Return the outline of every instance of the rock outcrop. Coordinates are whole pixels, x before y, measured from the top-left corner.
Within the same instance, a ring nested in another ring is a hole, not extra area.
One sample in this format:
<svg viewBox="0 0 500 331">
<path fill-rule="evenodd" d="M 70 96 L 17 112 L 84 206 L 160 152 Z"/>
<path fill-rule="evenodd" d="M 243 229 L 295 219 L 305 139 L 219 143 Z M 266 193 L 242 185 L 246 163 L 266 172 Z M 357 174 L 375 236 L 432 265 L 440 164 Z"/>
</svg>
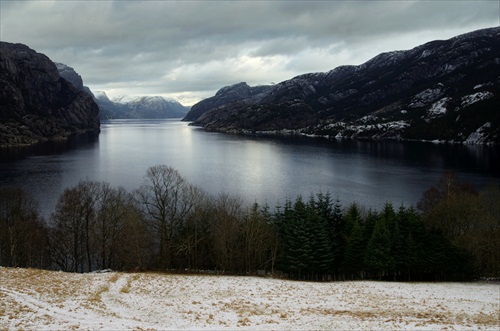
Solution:
<svg viewBox="0 0 500 331">
<path fill-rule="evenodd" d="M 299 76 L 264 89 L 257 96 L 231 92 L 241 84 L 221 89 L 216 95 L 193 106 L 185 119 L 210 130 L 240 133 L 297 133 L 318 136 L 344 138 L 436 140 L 473 143 L 500 144 L 500 27 L 472 32 L 444 41 L 433 41 L 407 51 L 398 51 L 381 54 L 359 66 L 342 66 L 325 73 L 312 73 Z"/>
<path fill-rule="evenodd" d="M 98 135 L 100 128 L 100 124 L 98 116 L 99 108 L 90 95 L 79 90 L 65 79 L 61 77 L 56 66 L 48 57 L 33 50 L 25 45 L 0 42 L 0 146 L 26 145 L 46 140 L 66 138 L 75 133 L 92 132 Z"/>
</svg>

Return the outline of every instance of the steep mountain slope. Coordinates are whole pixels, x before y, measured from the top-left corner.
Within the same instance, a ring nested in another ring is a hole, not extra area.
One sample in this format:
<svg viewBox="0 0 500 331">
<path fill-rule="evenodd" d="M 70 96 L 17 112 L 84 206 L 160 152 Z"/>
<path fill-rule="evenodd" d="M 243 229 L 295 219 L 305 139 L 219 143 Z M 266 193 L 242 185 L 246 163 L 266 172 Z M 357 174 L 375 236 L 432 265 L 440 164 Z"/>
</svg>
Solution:
<svg viewBox="0 0 500 331">
<path fill-rule="evenodd" d="M 195 120 L 207 111 L 227 104 L 236 101 L 245 100 L 246 103 L 251 103 L 260 101 L 265 94 L 265 92 L 271 88 L 271 86 L 261 86 L 251 87 L 244 82 L 226 87 L 219 90 L 214 97 L 207 98 L 192 106 L 189 112 L 183 120 L 187 121 L 191 121 Z"/>
<path fill-rule="evenodd" d="M 31 144 L 44 140 L 65 138 L 75 133 L 84 132 L 99 132 L 100 124 L 98 116 L 98 106 L 88 94 L 79 90 L 59 75 L 56 65 L 48 57 L 33 50 L 25 45 L 0 42 L 0 146 L 5 146 Z"/>
<path fill-rule="evenodd" d="M 500 143 L 500 27 L 474 31 L 445 41 L 433 41 L 407 51 L 398 51 L 381 54 L 359 66 L 342 66 L 326 73 L 312 73 L 299 76 L 267 88 L 256 96 L 249 97 L 242 94 L 241 98 L 227 98 L 228 102 L 219 102 L 232 87 L 221 89 L 216 95 L 193 106 L 186 119 L 209 130 L 246 133 L 252 132 L 273 133 L 294 132 L 332 137 L 380 139 L 414 139 L 454 141 L 472 143 Z M 200 104 L 204 105 L 203 110 L 193 116 L 192 111 L 201 109 Z"/>
</svg>

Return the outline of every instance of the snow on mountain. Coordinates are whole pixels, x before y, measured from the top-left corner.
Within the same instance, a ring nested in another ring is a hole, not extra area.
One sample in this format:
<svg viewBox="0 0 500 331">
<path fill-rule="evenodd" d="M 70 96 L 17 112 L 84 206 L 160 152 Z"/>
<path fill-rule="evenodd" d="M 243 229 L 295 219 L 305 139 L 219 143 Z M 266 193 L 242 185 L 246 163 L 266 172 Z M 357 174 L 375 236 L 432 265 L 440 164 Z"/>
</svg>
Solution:
<svg viewBox="0 0 500 331">
<path fill-rule="evenodd" d="M 491 98 L 495 95 L 494 94 L 490 92 L 486 91 L 484 92 L 480 92 L 469 95 L 462 97 L 462 101 L 461 106 L 464 107 L 471 105 L 477 102 Z"/>
<path fill-rule="evenodd" d="M 468 137 L 464 142 L 466 144 L 481 144 L 485 142 L 485 138 L 487 138 L 487 132 L 491 127 L 491 123 L 487 122 L 476 130 L 475 132 L 471 133 Z"/>
<path fill-rule="evenodd" d="M 100 93 L 96 98 L 101 110 L 101 118 L 147 118 L 151 119 L 158 118 L 181 118 L 185 116 L 189 110 L 189 108 L 184 106 L 175 100 L 158 96 L 132 96 L 124 95 L 115 97 L 110 100 L 104 92 Z"/>
<path fill-rule="evenodd" d="M 451 98 L 447 97 L 445 97 L 432 104 L 431 108 L 427 111 L 427 114 L 429 118 L 435 118 L 439 116 L 441 116 L 445 114 L 447 110 L 446 106 L 449 100 L 450 102 Z"/>
<path fill-rule="evenodd" d="M 129 104 L 147 104 L 151 105 L 164 103 L 179 104 L 180 104 L 177 100 L 160 96 L 135 96 L 121 95 L 123 96 L 118 96 L 112 99 L 113 102 L 126 105 Z"/>
<path fill-rule="evenodd" d="M 442 84 L 441 84 L 436 87 L 427 89 L 419 93 L 412 98 L 411 103 L 407 107 L 414 108 L 422 107 L 440 98 L 444 93 Z"/>
<path fill-rule="evenodd" d="M 134 96 L 123 95 L 115 97 L 114 97 L 110 100 L 116 103 L 122 104 L 126 104 L 133 101 L 137 100 L 138 97 Z"/>
<path fill-rule="evenodd" d="M 103 101 L 111 101 L 105 92 L 106 91 L 95 91 L 93 92 L 95 99 Z"/>
</svg>

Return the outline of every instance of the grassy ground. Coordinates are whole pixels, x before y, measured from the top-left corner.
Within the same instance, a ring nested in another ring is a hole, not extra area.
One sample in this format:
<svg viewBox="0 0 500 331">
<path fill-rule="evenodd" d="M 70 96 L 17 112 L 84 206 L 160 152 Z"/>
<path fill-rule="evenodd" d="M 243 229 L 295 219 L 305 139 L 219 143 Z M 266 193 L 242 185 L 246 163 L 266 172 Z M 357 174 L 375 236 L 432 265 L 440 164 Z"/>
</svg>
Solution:
<svg viewBox="0 0 500 331">
<path fill-rule="evenodd" d="M 146 273 L 125 273 L 77 274 L 30 269 L 0 268 L 0 330 L 33 329 L 125 329 L 148 330 L 183 329 L 270 329 L 276 330 L 307 329 L 427 329 L 435 330 L 452 329 L 473 329 L 498 330 L 500 326 L 500 285 L 496 283 L 479 282 L 469 283 L 402 283 L 365 281 L 320 283 L 301 282 L 264 278 L 197 275 L 173 275 Z"/>
</svg>

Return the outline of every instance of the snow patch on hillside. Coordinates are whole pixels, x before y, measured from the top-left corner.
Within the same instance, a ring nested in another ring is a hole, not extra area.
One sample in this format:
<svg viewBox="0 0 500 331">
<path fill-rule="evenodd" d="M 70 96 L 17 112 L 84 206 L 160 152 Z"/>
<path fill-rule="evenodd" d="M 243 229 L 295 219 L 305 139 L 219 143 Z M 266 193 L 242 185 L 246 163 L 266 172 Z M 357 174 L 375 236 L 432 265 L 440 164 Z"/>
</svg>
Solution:
<svg viewBox="0 0 500 331">
<path fill-rule="evenodd" d="M 411 103 L 407 106 L 411 108 L 416 108 L 423 107 L 438 99 L 442 97 L 444 93 L 442 84 L 440 84 L 435 88 L 430 88 L 423 91 L 419 93 L 412 98 Z"/>
<path fill-rule="evenodd" d="M 487 137 L 487 130 L 491 128 L 491 123 L 487 122 L 476 130 L 475 132 L 471 133 L 468 137 L 464 142 L 466 144 L 480 144 L 484 143 Z"/>
<path fill-rule="evenodd" d="M 451 98 L 445 97 L 435 102 L 427 112 L 428 117 L 430 118 L 434 118 L 442 116 L 446 113 L 447 109 L 446 107 L 447 103 L 451 100 Z"/>
<path fill-rule="evenodd" d="M 477 102 L 491 98 L 495 95 L 494 94 L 488 91 L 482 91 L 484 92 L 479 92 L 469 95 L 462 97 L 461 107 L 464 107 L 469 106 Z"/>
<path fill-rule="evenodd" d="M 402 132 L 411 125 L 406 121 L 402 120 L 396 121 L 392 121 L 381 123 L 376 123 L 370 124 L 369 121 L 375 121 L 377 117 L 370 117 L 368 116 L 361 119 L 355 124 L 351 124 L 343 122 L 339 122 L 328 124 L 321 129 L 326 130 L 338 131 L 335 137 L 337 139 L 345 138 L 352 139 L 350 138 L 368 137 L 375 139 L 382 139 L 386 138 L 393 139 L 401 139 Z"/>
</svg>

